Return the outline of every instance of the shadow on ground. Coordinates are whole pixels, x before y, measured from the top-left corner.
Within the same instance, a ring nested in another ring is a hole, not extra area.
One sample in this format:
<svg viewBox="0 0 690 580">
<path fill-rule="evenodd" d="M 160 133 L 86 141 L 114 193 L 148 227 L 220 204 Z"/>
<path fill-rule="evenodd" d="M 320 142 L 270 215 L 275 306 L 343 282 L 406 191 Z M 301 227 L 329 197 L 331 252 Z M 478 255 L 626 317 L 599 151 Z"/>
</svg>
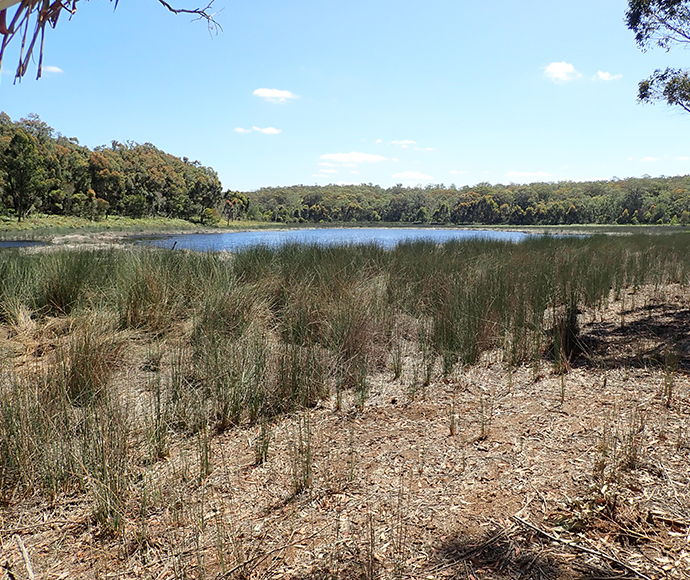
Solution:
<svg viewBox="0 0 690 580">
<path fill-rule="evenodd" d="M 518 579 L 541 580 L 623 580 L 637 578 L 631 573 L 608 565 L 589 554 L 578 553 L 576 549 L 545 539 L 538 534 L 514 526 L 507 528 L 495 527 L 480 537 L 460 534 L 447 538 L 438 546 L 434 560 L 420 568 L 403 567 L 392 577 L 451 580 L 514 580 Z M 380 577 L 378 567 L 368 568 L 362 553 L 353 559 L 341 559 L 301 577 L 297 580 L 367 580 Z"/>
<path fill-rule="evenodd" d="M 465 579 L 500 580 L 530 579 L 549 580 L 593 580 L 634 578 L 632 575 L 626 575 L 624 570 L 617 570 L 604 563 L 591 563 L 591 556 L 585 557 L 569 547 L 545 540 L 540 536 L 514 528 L 495 528 L 479 538 L 459 535 L 449 539 L 443 543 L 439 552 L 440 563 L 432 569 L 431 573 L 436 577 Z"/>
<path fill-rule="evenodd" d="M 641 307 L 623 312 L 617 322 L 596 322 L 588 324 L 583 328 L 578 339 L 579 353 L 572 361 L 572 365 L 576 367 L 597 366 L 603 368 L 666 368 L 671 371 L 690 373 L 690 309 L 672 309 L 666 305 Z"/>
</svg>

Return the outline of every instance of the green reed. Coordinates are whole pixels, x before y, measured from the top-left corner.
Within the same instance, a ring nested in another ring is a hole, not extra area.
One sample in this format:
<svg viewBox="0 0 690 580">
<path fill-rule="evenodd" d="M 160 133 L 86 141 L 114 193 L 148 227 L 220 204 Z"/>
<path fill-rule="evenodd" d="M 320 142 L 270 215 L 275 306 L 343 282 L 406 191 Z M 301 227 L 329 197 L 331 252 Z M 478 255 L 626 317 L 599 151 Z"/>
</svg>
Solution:
<svg viewBox="0 0 690 580">
<path fill-rule="evenodd" d="M 579 314 L 586 309 L 602 309 L 624 290 L 650 284 L 687 283 L 690 270 L 690 236 L 680 233 L 666 236 L 594 236 L 586 238 L 534 238 L 519 244 L 482 240 L 437 244 L 426 241 L 405 242 L 388 251 L 375 244 L 326 247 L 292 244 L 280 248 L 256 247 L 230 254 L 207 254 L 139 248 L 101 251 L 0 252 L 0 322 L 14 333 L 31 332 L 51 346 L 39 359 L 40 373 L 14 373 L 10 362 L 0 368 L 0 492 L 36 488 L 47 495 L 72 486 L 91 492 L 96 516 L 117 529 L 129 482 L 128 463 L 146 456 L 150 462 L 165 456 L 172 432 L 196 436 L 205 455 L 213 433 L 252 423 L 263 425 L 276 414 L 301 412 L 337 390 L 352 389 L 357 406 L 364 407 L 372 374 L 391 371 L 396 380 L 406 380 L 403 354 L 415 357 L 413 385 L 432 385 L 435 371 L 450 375 L 458 365 L 474 365 L 488 350 L 498 350 L 510 367 L 549 356 L 562 373 L 582 347 L 579 335 Z M 123 394 L 113 387 L 113 377 L 138 347 L 146 353 L 141 365 L 152 376 L 143 415 L 129 415 Z M 207 474 L 212 466 L 204 464 L 199 476 Z M 155 366 L 150 365 L 151 352 L 157 353 Z"/>
</svg>

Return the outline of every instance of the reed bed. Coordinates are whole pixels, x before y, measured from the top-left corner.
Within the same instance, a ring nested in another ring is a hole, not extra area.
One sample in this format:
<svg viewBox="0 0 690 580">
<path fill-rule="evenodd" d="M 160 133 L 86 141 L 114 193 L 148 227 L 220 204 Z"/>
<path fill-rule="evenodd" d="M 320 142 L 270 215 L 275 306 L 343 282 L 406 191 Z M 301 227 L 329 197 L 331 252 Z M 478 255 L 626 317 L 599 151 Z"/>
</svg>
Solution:
<svg viewBox="0 0 690 580">
<path fill-rule="evenodd" d="M 94 518 L 113 534 L 121 531 L 127 497 L 142 485 L 136 466 L 151 466 L 168 454 L 174 436 L 196 442 L 198 463 L 193 470 L 200 484 L 210 473 L 209 439 L 230 429 L 258 426 L 256 461 L 261 464 L 270 452 L 271 422 L 277 415 L 294 414 L 299 428 L 294 450 L 295 493 L 304 490 L 311 482 L 310 425 L 304 412 L 333 394 L 353 396 L 361 410 L 366 403 L 371 375 L 385 371 L 399 379 L 403 355 L 418 361 L 410 392 L 477 363 L 487 351 L 499 353 L 505 366 L 552 364 L 557 373 L 566 373 L 575 357 L 588 357 L 587 345 L 579 337 L 580 312 L 597 313 L 628 290 L 647 285 L 687 284 L 690 267 L 690 235 L 538 238 L 517 244 L 483 240 L 438 244 L 422 241 L 402 243 L 390 251 L 371 245 L 254 247 L 234 254 L 205 254 L 148 249 L 86 250 L 28 254 L 20 251 L 0 252 L 0 323 L 27 346 L 25 352 L 13 352 L 0 367 L 0 494 L 6 498 L 35 493 L 48 498 L 75 491 L 91 497 Z"/>
</svg>

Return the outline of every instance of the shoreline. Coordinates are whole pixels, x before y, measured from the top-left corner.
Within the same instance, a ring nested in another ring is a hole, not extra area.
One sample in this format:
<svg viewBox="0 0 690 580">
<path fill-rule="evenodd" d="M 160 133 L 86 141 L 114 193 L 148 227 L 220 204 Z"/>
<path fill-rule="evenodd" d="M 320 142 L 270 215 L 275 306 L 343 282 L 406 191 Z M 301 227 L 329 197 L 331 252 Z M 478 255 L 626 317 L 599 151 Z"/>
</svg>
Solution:
<svg viewBox="0 0 690 580">
<path fill-rule="evenodd" d="M 601 234 L 618 236 L 632 235 L 636 233 L 654 235 L 671 234 L 690 230 L 679 226 L 638 226 L 595 224 L 522 226 L 508 225 L 453 225 L 398 223 L 349 223 L 327 224 L 284 224 L 261 222 L 251 224 L 243 223 L 241 227 L 203 227 L 190 224 L 190 228 L 180 227 L 168 229 L 164 227 L 150 227 L 135 231 L 133 227 L 114 228 L 97 231 L 85 231 L 80 227 L 54 228 L 55 230 L 66 229 L 66 231 L 44 232 L 48 228 L 17 230 L 0 230 L 0 243 L 4 240 L 19 242 L 40 242 L 45 244 L 22 248 L 29 251 L 43 251 L 61 248 L 66 249 L 104 248 L 123 247 L 133 243 L 135 238 L 156 237 L 241 233 L 260 231 L 275 231 L 355 229 L 379 229 L 424 230 L 436 231 L 444 230 L 501 232 L 512 232 L 539 235 L 572 235 L 576 236 Z M 10 234 L 7 238 L 2 234 Z"/>
</svg>

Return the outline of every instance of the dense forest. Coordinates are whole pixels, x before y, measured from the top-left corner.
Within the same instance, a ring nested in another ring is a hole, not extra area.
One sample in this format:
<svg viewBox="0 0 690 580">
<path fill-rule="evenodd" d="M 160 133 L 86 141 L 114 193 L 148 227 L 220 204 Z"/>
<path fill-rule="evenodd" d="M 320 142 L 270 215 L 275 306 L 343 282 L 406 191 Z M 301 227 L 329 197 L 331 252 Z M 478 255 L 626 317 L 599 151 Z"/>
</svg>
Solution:
<svg viewBox="0 0 690 580">
<path fill-rule="evenodd" d="M 273 221 L 290 222 L 332 222 L 370 221 L 451 224 L 522 225 L 552 225 L 593 223 L 608 224 L 687 224 L 690 220 L 690 176 L 663 177 L 655 178 L 645 176 L 641 178 L 613 179 L 609 181 L 533 183 L 528 185 L 492 185 L 488 183 L 460 187 L 437 185 L 422 187 L 406 187 L 399 185 L 386 189 L 370 184 L 342 186 L 296 186 L 281 188 L 264 188 L 248 194 L 251 199 L 250 210 L 253 214 Z"/>
<path fill-rule="evenodd" d="M 8 215 L 20 220 L 32 213 L 75 215 L 95 220 L 103 219 L 110 215 L 175 217 L 208 224 L 224 220 L 245 219 L 286 223 L 368 222 L 509 225 L 614 224 L 687 224 L 690 220 L 690 176 L 628 178 L 589 182 L 562 182 L 498 185 L 486 183 L 462 187 L 438 185 L 384 188 L 372 184 L 311 186 L 269 187 L 250 192 L 224 191 L 215 171 L 195 161 L 170 155 L 150 144 L 118 143 L 89 149 L 55 131 L 36 115 L 14 122 L 4 113 L 0 113 L 0 215 Z"/>
<path fill-rule="evenodd" d="M 64 137 L 34 115 L 14 123 L 6 113 L 0 113 L 0 213 L 11 215 L 21 220 L 32 212 L 62 215 L 75 215 L 96 220 L 104 218 L 110 214 L 137 217 L 157 215 L 201 221 L 213 220 L 224 199 L 221 184 L 215 171 L 197 162 L 167 154 L 150 144 L 112 142 L 111 146 L 91 149 L 80 145 L 77 139 Z"/>
</svg>

